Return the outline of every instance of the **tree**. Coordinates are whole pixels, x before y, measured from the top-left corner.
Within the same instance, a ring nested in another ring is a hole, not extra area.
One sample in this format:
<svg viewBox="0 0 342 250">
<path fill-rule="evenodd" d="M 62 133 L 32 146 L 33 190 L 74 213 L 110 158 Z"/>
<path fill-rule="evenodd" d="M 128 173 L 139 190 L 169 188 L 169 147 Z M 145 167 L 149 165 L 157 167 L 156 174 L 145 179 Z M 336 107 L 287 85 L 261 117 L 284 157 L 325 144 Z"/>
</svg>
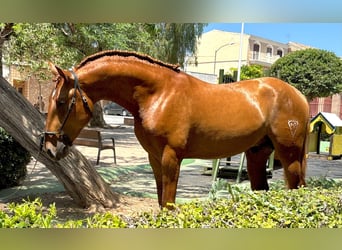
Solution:
<svg viewBox="0 0 342 250">
<path fill-rule="evenodd" d="M 264 76 L 264 69 L 261 65 L 257 65 L 255 64 L 253 65 L 242 65 L 241 68 L 240 80 L 246 80 L 250 79 L 257 78 Z M 230 71 L 233 72 L 237 72 L 237 68 L 231 68 Z M 233 77 L 232 74 L 231 77 Z"/>
<path fill-rule="evenodd" d="M 341 92 L 342 76 L 342 61 L 334 53 L 323 50 L 310 48 L 310 49 L 301 50 L 290 53 L 276 61 L 271 67 L 271 75 L 279 78 L 289 83 L 298 89 L 306 96 L 309 101 L 316 97 L 324 97 Z"/>
<path fill-rule="evenodd" d="M 167 62 L 183 65 L 185 56 L 196 52 L 198 39 L 201 35 L 206 24 L 198 23 L 187 23 L 183 24 L 169 23 L 158 23 L 154 24 L 132 23 L 77 24 L 71 23 L 19 23 L 12 24 L 14 33 L 6 47 L 7 63 L 20 62 L 24 62 L 32 67 L 33 72 L 46 67 L 46 61 L 49 60 L 62 67 L 67 68 L 77 63 L 83 58 L 99 51 L 111 49 L 130 50 L 148 54 Z"/>
<path fill-rule="evenodd" d="M 76 51 L 75 58 L 78 62 L 84 57 L 103 50 L 115 49 L 124 50 L 133 50 L 146 53 L 149 53 L 153 47 L 153 42 L 144 24 L 134 23 L 121 23 L 89 24 L 81 24 L 65 23 L 63 24 L 55 24 L 55 27 L 59 28 L 62 32 L 62 44 L 68 48 L 72 48 Z M 89 124 L 92 127 L 104 127 L 105 123 L 101 106 L 98 102 L 94 107 L 93 116 Z"/>
<path fill-rule="evenodd" d="M 9 40 L 11 35 L 13 34 L 13 29 L 14 23 L 0 23 L 0 76 L 3 76 L 3 71 L 2 73 L 3 68 L 2 61 L 3 53 L 3 49 L 5 42 Z"/>
<path fill-rule="evenodd" d="M 152 51 L 152 56 L 155 52 L 155 57 L 167 62 L 175 64 L 178 64 L 183 67 L 185 59 L 187 55 L 196 54 L 198 38 L 202 35 L 204 27 L 207 25 L 203 23 L 160 23 L 153 26 L 148 26 L 149 33 L 154 37 L 155 47 L 159 50 L 154 52 Z"/>
<path fill-rule="evenodd" d="M 0 105 L 3 109 L 0 113 L 0 126 L 4 128 L 17 141 L 25 148 L 37 159 L 45 165 L 59 180 L 69 194 L 80 207 L 113 207 L 118 201 L 117 195 L 113 193 L 110 187 L 97 172 L 96 170 L 79 151 L 72 147 L 70 153 L 66 158 L 59 161 L 54 161 L 44 152 L 40 150 L 40 135 L 44 128 L 44 117 L 20 94 L 7 82 L 4 78 L 0 77 Z"/>
</svg>

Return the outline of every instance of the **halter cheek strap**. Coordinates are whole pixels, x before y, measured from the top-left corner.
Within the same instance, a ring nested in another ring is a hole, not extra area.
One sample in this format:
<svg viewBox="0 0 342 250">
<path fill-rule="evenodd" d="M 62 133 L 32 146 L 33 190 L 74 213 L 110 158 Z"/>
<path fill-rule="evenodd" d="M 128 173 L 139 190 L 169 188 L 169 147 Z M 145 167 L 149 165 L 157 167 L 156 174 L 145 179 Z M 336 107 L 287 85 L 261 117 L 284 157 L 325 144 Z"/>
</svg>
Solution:
<svg viewBox="0 0 342 250">
<path fill-rule="evenodd" d="M 89 109 L 89 106 L 86 98 L 83 94 L 83 92 L 81 88 L 80 87 L 78 80 L 78 78 L 75 72 L 71 69 L 69 69 L 69 72 L 73 75 L 74 79 L 74 92 L 73 101 L 76 102 L 76 90 L 80 91 L 79 92 L 83 103 L 86 108 Z"/>
<path fill-rule="evenodd" d="M 83 94 L 82 90 L 80 87 L 76 73 L 71 69 L 69 69 L 74 78 L 74 93 L 69 106 L 68 111 L 59 129 L 59 133 L 61 133 L 73 108 L 76 103 L 76 94 L 77 90 L 79 91 L 83 104 L 88 110 L 89 108 L 89 106 L 86 98 Z"/>
</svg>

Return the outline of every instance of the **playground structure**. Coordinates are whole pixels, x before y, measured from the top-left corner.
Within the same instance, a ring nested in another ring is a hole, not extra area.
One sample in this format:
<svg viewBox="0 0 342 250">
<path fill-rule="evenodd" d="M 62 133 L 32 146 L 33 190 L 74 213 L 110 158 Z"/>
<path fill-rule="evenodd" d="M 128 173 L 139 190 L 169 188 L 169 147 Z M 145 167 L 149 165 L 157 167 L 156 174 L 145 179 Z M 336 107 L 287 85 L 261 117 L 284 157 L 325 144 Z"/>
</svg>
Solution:
<svg viewBox="0 0 342 250">
<path fill-rule="evenodd" d="M 309 146 L 309 152 L 314 152 L 320 155 L 327 155 L 327 158 L 331 160 L 334 159 L 341 158 L 342 152 L 342 121 L 336 114 L 324 112 L 321 112 L 311 119 L 310 123 Z"/>
</svg>

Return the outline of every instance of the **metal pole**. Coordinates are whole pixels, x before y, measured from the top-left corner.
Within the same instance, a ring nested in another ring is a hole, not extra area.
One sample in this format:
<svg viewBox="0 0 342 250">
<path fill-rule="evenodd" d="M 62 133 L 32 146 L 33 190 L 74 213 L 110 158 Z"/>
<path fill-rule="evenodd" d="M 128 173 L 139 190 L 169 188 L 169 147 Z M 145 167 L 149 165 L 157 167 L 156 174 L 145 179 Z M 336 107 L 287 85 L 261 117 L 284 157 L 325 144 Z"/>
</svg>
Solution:
<svg viewBox="0 0 342 250">
<path fill-rule="evenodd" d="M 216 68 L 216 58 L 218 50 L 215 50 L 214 63 L 214 70 L 213 74 L 215 74 Z"/>
<path fill-rule="evenodd" d="M 221 49 L 226 46 L 232 45 L 236 44 L 234 42 L 230 42 L 230 43 L 225 44 L 221 46 L 217 49 L 215 50 L 214 63 L 214 70 L 213 74 L 215 74 L 216 68 L 216 64 L 217 52 Z"/>
</svg>

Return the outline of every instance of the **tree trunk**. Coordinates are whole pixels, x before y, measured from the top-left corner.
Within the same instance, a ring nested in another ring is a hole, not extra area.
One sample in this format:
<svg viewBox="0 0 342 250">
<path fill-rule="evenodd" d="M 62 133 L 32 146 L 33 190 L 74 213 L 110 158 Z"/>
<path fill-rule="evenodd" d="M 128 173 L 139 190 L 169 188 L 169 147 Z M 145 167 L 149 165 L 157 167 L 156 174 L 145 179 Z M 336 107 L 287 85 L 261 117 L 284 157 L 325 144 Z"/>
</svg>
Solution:
<svg viewBox="0 0 342 250">
<path fill-rule="evenodd" d="M 20 94 L 7 82 L 4 78 L 0 77 L 0 105 L 1 109 L 0 116 L 0 125 L 10 134 L 39 161 L 45 165 L 58 179 L 63 185 L 66 190 L 73 199 L 79 206 L 87 208 L 92 207 L 113 207 L 119 201 L 117 195 L 113 193 L 110 187 L 97 172 L 93 166 L 88 161 L 76 148 L 71 147 L 69 156 L 59 161 L 54 161 L 44 152 L 40 151 L 40 136 L 44 128 L 44 117 Z"/>
<path fill-rule="evenodd" d="M 100 102 L 98 102 L 94 105 L 93 116 L 90 121 L 89 124 L 90 127 L 97 127 L 102 128 L 106 127 L 106 123 L 103 117 L 103 113 L 102 108 Z"/>
<path fill-rule="evenodd" d="M 9 40 L 10 37 L 13 33 L 13 29 L 14 23 L 5 23 L 4 27 L 0 30 L 0 76 L 3 76 L 3 69 L 2 60 L 3 52 L 3 48 L 5 41 Z"/>
</svg>

